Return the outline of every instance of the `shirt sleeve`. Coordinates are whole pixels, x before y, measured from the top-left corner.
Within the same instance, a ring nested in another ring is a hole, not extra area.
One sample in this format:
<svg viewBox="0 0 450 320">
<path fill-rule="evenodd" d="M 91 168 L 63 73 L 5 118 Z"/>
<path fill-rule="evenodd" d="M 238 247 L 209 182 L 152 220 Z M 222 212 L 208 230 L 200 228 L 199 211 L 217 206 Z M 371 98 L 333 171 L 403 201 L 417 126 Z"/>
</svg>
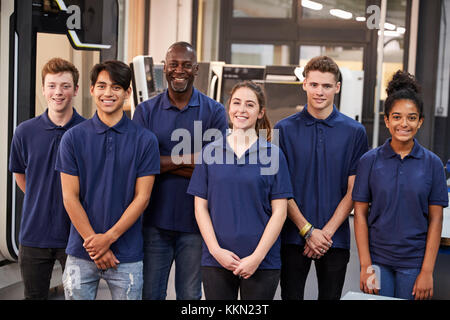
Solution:
<svg viewBox="0 0 450 320">
<path fill-rule="evenodd" d="M 368 138 L 365 130 L 363 127 L 358 130 L 357 138 L 356 136 L 354 151 L 352 156 L 350 168 L 349 172 L 349 176 L 355 175 L 357 172 L 358 162 L 362 155 L 366 153 L 369 149 L 368 142 Z"/>
<path fill-rule="evenodd" d="M 274 180 L 271 189 L 270 200 L 279 199 L 285 199 L 283 198 L 289 199 L 293 198 L 293 194 L 290 176 L 288 169 L 287 162 L 285 158 L 284 153 L 279 148 L 273 147 L 272 150 L 277 154 L 275 155 L 278 159 L 278 170 L 274 177 Z"/>
<path fill-rule="evenodd" d="M 357 168 L 355 181 L 352 193 L 352 200 L 362 202 L 372 202 L 372 197 L 369 180 L 370 180 L 370 176 L 374 160 L 367 153 L 362 156 L 359 160 Z"/>
<path fill-rule="evenodd" d="M 190 181 L 187 191 L 187 193 L 204 199 L 208 199 L 208 169 L 207 165 L 204 160 L 200 163 L 197 161 L 192 175 Z M 201 156 L 202 154 L 198 155 Z"/>
<path fill-rule="evenodd" d="M 160 156 L 158 142 L 156 136 L 152 133 L 149 130 L 145 129 L 147 134 L 145 142 L 143 146 L 143 150 L 141 158 L 139 162 L 139 166 L 137 176 L 140 177 L 151 175 L 160 174 Z"/>
<path fill-rule="evenodd" d="M 144 118 L 143 110 L 143 106 L 144 105 L 140 104 L 136 107 L 134 114 L 133 115 L 132 121 L 138 124 L 143 127 L 147 128 Z"/>
<path fill-rule="evenodd" d="M 58 152 L 55 166 L 55 170 L 71 175 L 75 176 L 79 176 L 79 172 L 74 150 L 75 148 L 72 138 L 71 130 L 70 130 L 64 134 L 61 140 Z"/>
<path fill-rule="evenodd" d="M 215 128 L 219 130 L 220 130 L 224 137 L 225 135 L 226 137 L 226 132 L 229 127 L 228 124 L 227 116 L 226 115 L 225 108 L 222 104 L 218 104 L 217 111 L 212 122 L 211 128 Z"/>
<path fill-rule="evenodd" d="M 26 155 L 26 151 L 23 145 L 22 140 L 16 130 L 16 134 L 14 134 L 11 145 L 10 152 L 9 170 L 12 172 L 17 173 L 25 173 L 27 166 Z"/>
<path fill-rule="evenodd" d="M 448 191 L 445 172 L 442 162 L 439 158 L 435 157 L 433 160 L 432 186 L 428 201 L 428 205 L 439 205 L 444 207 L 448 207 Z"/>
</svg>

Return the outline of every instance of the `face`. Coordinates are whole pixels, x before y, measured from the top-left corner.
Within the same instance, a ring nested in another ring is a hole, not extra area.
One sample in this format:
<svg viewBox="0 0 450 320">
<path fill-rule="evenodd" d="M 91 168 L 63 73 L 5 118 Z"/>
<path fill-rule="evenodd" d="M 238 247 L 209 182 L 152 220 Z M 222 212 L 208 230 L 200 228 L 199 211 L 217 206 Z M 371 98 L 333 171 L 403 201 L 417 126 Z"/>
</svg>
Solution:
<svg viewBox="0 0 450 320">
<path fill-rule="evenodd" d="M 386 126 L 389 130 L 393 141 L 402 142 L 408 142 L 412 141 L 418 130 L 421 126 L 423 122 L 423 118 L 420 118 L 418 109 L 414 102 L 410 100 L 397 100 L 394 104 L 389 115 L 384 118 Z"/>
<path fill-rule="evenodd" d="M 130 96 L 131 88 L 124 90 L 119 84 L 115 83 L 111 80 L 108 72 L 104 70 L 99 73 L 96 83 L 90 88 L 90 92 L 97 106 L 97 111 L 102 114 L 109 116 L 111 116 L 122 112 L 123 105 L 126 99 Z"/>
<path fill-rule="evenodd" d="M 183 93 L 189 91 L 193 87 L 193 83 L 198 71 L 198 66 L 194 52 L 190 51 L 184 47 L 180 46 L 175 46 L 168 51 L 164 67 L 167 82 L 169 85 L 169 90 L 179 93 Z"/>
<path fill-rule="evenodd" d="M 72 74 L 69 72 L 64 72 L 56 74 L 48 74 L 45 76 L 43 88 L 43 94 L 47 102 L 47 105 L 50 110 L 57 112 L 62 112 L 67 110 L 72 107 L 72 100 L 76 95 L 78 90 L 78 86 L 76 87 L 74 86 Z"/>
<path fill-rule="evenodd" d="M 262 118 L 264 114 L 264 110 L 260 110 L 260 106 L 256 95 L 250 88 L 243 87 L 236 90 L 232 96 L 230 101 L 229 110 L 229 116 L 233 126 L 233 129 L 240 129 L 245 130 L 250 129 L 255 127 L 257 120 Z"/>
<path fill-rule="evenodd" d="M 309 110 L 320 112 L 321 111 L 332 108 L 335 94 L 339 93 L 340 89 L 340 82 L 337 82 L 334 75 L 330 72 L 310 71 L 307 75 L 303 83 L 303 88 L 307 94 L 307 101 Z"/>
</svg>

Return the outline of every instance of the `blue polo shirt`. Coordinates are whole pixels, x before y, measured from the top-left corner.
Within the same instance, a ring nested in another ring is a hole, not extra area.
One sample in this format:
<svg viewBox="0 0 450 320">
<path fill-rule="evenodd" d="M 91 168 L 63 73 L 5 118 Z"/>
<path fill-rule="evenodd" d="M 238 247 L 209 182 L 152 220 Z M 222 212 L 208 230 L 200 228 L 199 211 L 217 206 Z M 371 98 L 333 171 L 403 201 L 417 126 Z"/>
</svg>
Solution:
<svg viewBox="0 0 450 320">
<path fill-rule="evenodd" d="M 61 184 L 59 174 L 54 168 L 57 154 L 61 139 L 67 130 L 85 120 L 73 108 L 73 116 L 65 126 L 57 126 L 48 118 L 48 108 L 43 114 L 23 122 L 16 128 L 11 145 L 9 168 L 10 172 L 25 174 L 26 180 L 26 190 L 23 204 L 19 237 L 19 243 L 25 246 L 44 248 L 65 248 L 69 234 L 70 220 L 65 210 L 62 199 Z"/>
<path fill-rule="evenodd" d="M 159 95 L 138 105 L 133 117 L 133 121 L 152 131 L 157 137 L 161 156 L 170 156 L 174 147 L 187 140 L 190 148 L 182 150 L 180 154 L 188 154 L 200 152 L 202 147 L 212 140 L 203 141 L 203 134 L 209 129 L 218 129 L 224 135 L 228 127 L 226 114 L 223 105 L 203 94 L 194 88 L 191 98 L 187 106 L 181 110 L 171 104 L 167 90 Z M 173 231 L 199 233 L 194 214 L 194 199 L 192 195 L 186 193 L 190 179 L 166 172 L 157 176 L 149 205 L 144 216 L 144 226 L 151 226 Z M 172 134 L 177 129 L 185 129 L 182 136 L 175 136 L 172 142 Z"/>
<path fill-rule="evenodd" d="M 306 106 L 302 111 L 278 122 L 274 129 L 279 129 L 279 144 L 286 157 L 293 187 L 295 200 L 304 217 L 316 228 L 322 229 L 331 218 L 340 202 L 347 192 L 348 180 L 349 176 L 355 175 L 359 158 L 368 150 L 368 141 L 365 129 L 363 125 L 339 112 L 335 106 L 329 117 L 323 120 L 317 119 L 310 115 Z M 299 235 L 299 230 L 291 220 L 287 219 L 282 234 L 282 243 L 304 245 L 304 238 Z M 350 249 L 350 231 L 348 219 L 346 219 L 333 236 L 333 247 Z"/>
<path fill-rule="evenodd" d="M 271 200 L 287 198 L 292 198 L 292 188 L 285 158 L 281 149 L 260 138 L 238 159 L 233 150 L 225 139 L 220 139 L 206 146 L 203 152 L 203 161 L 195 167 L 187 193 L 208 200 L 208 207 L 211 219 L 218 242 L 221 247 L 231 251 L 243 258 L 253 253 L 257 246 L 268 222 L 272 214 Z M 277 269 L 281 268 L 280 253 L 280 237 L 275 243 L 261 263 L 258 269 Z M 209 252 L 205 243 L 203 241 L 202 256 L 202 266 L 222 267 Z"/>
<path fill-rule="evenodd" d="M 93 117 L 80 125 L 68 131 L 62 140 L 56 164 L 56 169 L 67 174 L 79 177 L 80 189 L 80 201 L 89 219 L 91 225 L 96 233 L 105 233 L 117 222 L 134 198 L 136 178 L 152 175 L 159 173 L 159 155 L 156 137 L 149 131 L 133 123 L 124 113 L 122 118 L 114 127 L 109 127 L 101 121 L 96 113 Z M 123 263 L 143 260 L 142 220 L 141 216 L 110 248 L 119 261 Z M 88 260 L 91 258 L 83 247 L 83 240 L 73 225 L 72 226 L 66 252 L 71 255 Z"/>
<path fill-rule="evenodd" d="M 401 159 L 400 155 L 396 154 L 390 145 L 391 137 L 383 145 L 366 153 L 360 160 L 352 196 L 354 201 L 371 203 L 368 219 L 369 237 L 369 246 L 372 262 L 399 267 L 420 268 L 425 254 L 426 240 L 428 229 L 428 206 L 433 205 L 448 206 L 448 195 L 444 168 L 442 162 L 435 154 L 423 147 L 414 138 L 414 146 L 410 154 Z"/>
</svg>

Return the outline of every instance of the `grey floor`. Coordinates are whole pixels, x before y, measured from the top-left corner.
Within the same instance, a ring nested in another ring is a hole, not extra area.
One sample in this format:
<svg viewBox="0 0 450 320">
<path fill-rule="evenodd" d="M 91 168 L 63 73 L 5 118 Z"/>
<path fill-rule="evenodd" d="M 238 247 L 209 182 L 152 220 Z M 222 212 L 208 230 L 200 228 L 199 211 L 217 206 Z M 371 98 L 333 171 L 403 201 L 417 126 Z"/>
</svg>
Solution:
<svg viewBox="0 0 450 320">
<path fill-rule="evenodd" d="M 354 291 L 359 292 L 359 263 L 355 239 L 354 240 L 353 223 L 353 217 L 350 217 L 351 235 L 352 235 L 351 244 L 351 253 L 346 275 L 342 296 L 349 291 Z M 317 280 L 314 265 L 313 263 L 307 280 L 305 291 L 305 300 L 313 300 L 317 299 Z M 97 300 L 110 300 L 111 296 L 107 285 L 105 281 L 101 280 L 98 289 Z M 169 276 L 169 282 L 167 292 L 167 300 L 175 300 L 176 298 L 174 286 L 174 271 L 175 267 L 173 267 Z M 63 294 L 61 290 L 57 290 L 53 296 L 53 299 L 59 300 L 64 298 Z M 280 287 L 278 287 L 275 297 L 275 300 L 280 300 Z"/>
</svg>

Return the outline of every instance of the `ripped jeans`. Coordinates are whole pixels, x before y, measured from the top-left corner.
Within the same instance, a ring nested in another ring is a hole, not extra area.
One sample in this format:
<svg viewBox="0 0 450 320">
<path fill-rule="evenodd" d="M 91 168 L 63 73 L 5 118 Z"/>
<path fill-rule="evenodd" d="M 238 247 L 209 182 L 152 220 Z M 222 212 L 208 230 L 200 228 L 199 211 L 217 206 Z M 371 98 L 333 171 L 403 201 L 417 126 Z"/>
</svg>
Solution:
<svg viewBox="0 0 450 320">
<path fill-rule="evenodd" d="M 143 276 L 143 262 L 141 261 L 130 263 L 119 263 L 116 269 L 111 268 L 104 271 L 97 268 L 96 264 L 92 261 L 87 260 L 68 255 L 65 268 L 63 275 L 63 281 L 65 296 L 65 300 L 95 300 L 100 279 L 104 279 L 107 283 L 113 300 L 141 300 L 142 296 Z"/>
</svg>

